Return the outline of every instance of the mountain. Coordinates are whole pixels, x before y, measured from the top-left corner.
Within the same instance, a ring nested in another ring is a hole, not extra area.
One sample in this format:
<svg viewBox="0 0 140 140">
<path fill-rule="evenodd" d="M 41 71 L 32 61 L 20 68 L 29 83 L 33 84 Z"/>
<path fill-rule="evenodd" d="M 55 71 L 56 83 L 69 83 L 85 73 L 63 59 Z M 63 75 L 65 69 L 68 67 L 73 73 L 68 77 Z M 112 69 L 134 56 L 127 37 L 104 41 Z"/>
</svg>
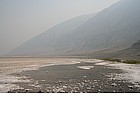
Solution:
<svg viewBox="0 0 140 140">
<path fill-rule="evenodd" d="M 85 51 L 91 51 L 95 49 L 101 49 L 115 47 L 125 46 L 129 46 L 136 42 L 140 37 L 140 10 L 139 5 L 140 7 L 140 1 L 138 0 L 122 0 L 117 3 L 106 9 L 101 12 L 81 26 L 71 35 L 71 39 L 73 36 L 73 41 L 76 45 L 73 45 L 70 41 L 68 44 L 73 50 L 69 53 L 73 53 L 75 49 L 79 49 L 76 53 L 78 52 Z"/>
<path fill-rule="evenodd" d="M 112 59 L 110 58 L 119 59 L 134 60 L 140 60 L 140 40 L 138 41 L 132 45 L 131 46 L 127 45 L 115 47 L 107 48 L 98 50 L 88 51 L 84 52 L 80 54 L 76 54 L 74 55 L 85 57 L 89 56 L 87 57 L 92 58 L 97 58 L 108 59 L 106 58 Z"/>
<path fill-rule="evenodd" d="M 140 39 L 139 41 L 135 43 L 130 47 L 126 49 L 121 50 L 114 53 L 113 57 L 119 58 L 122 59 L 122 58 L 125 59 L 130 59 L 134 60 L 132 59 L 140 60 Z"/>
<path fill-rule="evenodd" d="M 94 16 L 89 18 L 90 19 L 85 22 L 79 22 L 75 27 L 73 23 L 72 25 L 76 28 L 67 28 L 70 26 L 66 26 L 70 23 L 71 20 L 58 25 L 53 28 L 34 38 L 29 41 L 13 51 L 14 52 L 8 53 L 11 55 L 62 55 L 66 54 L 67 55 L 76 54 L 80 53 L 93 51 L 98 49 L 102 49 L 108 51 L 108 49 L 112 48 L 114 49 L 123 46 L 130 46 L 140 39 L 140 4 L 140 0 L 120 0 L 120 1 L 110 7 L 106 9 L 105 9 Z"/>
<path fill-rule="evenodd" d="M 81 25 L 87 21 L 96 14 L 87 14 L 89 15 L 84 15 L 68 20 L 61 23 L 55 26 L 39 35 L 26 42 L 12 51 L 7 54 L 8 55 L 26 55 L 24 56 L 33 55 L 44 55 L 48 53 L 46 52 L 52 52 L 56 51 L 57 47 L 59 47 L 58 45 L 59 39 L 60 41 L 62 37 L 66 42 L 65 37 L 66 36 L 72 32 L 76 29 Z"/>
</svg>

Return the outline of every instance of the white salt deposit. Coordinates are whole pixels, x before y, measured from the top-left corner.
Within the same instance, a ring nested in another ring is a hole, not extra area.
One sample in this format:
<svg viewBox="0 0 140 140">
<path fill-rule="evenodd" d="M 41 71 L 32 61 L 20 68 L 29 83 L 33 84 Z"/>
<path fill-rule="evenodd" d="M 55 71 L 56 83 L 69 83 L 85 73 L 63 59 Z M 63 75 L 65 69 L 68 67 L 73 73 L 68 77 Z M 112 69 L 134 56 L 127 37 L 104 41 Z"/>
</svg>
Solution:
<svg viewBox="0 0 140 140">
<path fill-rule="evenodd" d="M 0 93 L 7 92 L 11 90 L 20 89 L 22 89 L 20 87 L 15 84 L 17 83 L 28 83 L 32 82 L 25 77 L 18 77 L 10 75 L 6 75 L 2 74 L 4 75 L 0 75 Z"/>
<path fill-rule="evenodd" d="M 112 64 L 109 66 L 115 66 L 116 65 L 116 68 L 121 69 L 126 72 L 124 74 L 123 76 L 122 74 L 123 78 L 126 78 L 124 79 L 129 80 L 133 83 L 137 85 L 140 84 L 140 65 L 136 64 L 129 64 L 117 63 L 119 64 Z"/>
<path fill-rule="evenodd" d="M 84 70 L 88 70 L 94 68 L 94 66 L 76 66 L 79 68 Z"/>
<path fill-rule="evenodd" d="M 0 93 L 6 93 L 11 90 L 21 89 L 23 89 L 15 84 L 0 84 Z"/>
<path fill-rule="evenodd" d="M 104 66 L 108 66 L 113 62 L 105 61 L 101 60 L 101 61 L 96 63 L 95 65 Z"/>
<path fill-rule="evenodd" d="M 99 63 L 103 62 L 103 60 L 95 59 L 79 59 L 80 62 L 93 63 Z"/>
<path fill-rule="evenodd" d="M 137 86 L 139 85 L 140 87 L 140 65 L 138 64 L 129 64 L 114 62 L 106 61 L 104 61 L 100 63 L 96 63 L 95 65 L 108 66 L 112 68 L 124 70 L 122 71 L 126 72 L 118 75 L 117 73 L 116 75 L 116 79 L 119 79 L 124 80 L 122 79 L 129 81 Z"/>
<path fill-rule="evenodd" d="M 0 84 L 3 83 L 4 84 L 11 83 L 24 82 L 28 83 L 31 81 L 26 78 L 28 77 L 18 77 L 10 75 L 0 75 Z"/>
</svg>

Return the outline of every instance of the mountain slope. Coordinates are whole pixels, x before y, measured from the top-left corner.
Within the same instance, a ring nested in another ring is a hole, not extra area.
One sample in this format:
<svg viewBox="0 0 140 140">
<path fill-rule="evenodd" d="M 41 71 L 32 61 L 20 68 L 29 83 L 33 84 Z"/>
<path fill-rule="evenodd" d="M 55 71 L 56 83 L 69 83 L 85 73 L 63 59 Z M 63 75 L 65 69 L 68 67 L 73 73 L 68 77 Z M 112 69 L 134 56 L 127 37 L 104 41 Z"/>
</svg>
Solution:
<svg viewBox="0 0 140 140">
<path fill-rule="evenodd" d="M 140 60 L 140 39 L 139 41 L 135 43 L 131 46 L 127 46 L 127 45 L 125 46 L 115 47 L 103 49 L 91 51 L 89 51 L 79 54 L 76 55 L 81 56 L 88 56 L 90 58 L 102 58 L 106 59 L 104 58 L 108 59 L 107 58 L 111 59 L 111 58 L 115 59 L 119 59 L 134 60 Z"/>
<path fill-rule="evenodd" d="M 75 28 L 74 29 L 64 33 L 62 33 L 63 26 L 59 25 L 29 41 L 20 47 L 15 50 L 10 54 L 27 55 L 32 55 L 36 54 L 47 55 L 54 55 L 73 54 L 77 54 L 86 51 L 91 51 L 95 49 L 102 49 L 109 48 L 117 46 L 126 46 L 124 45 L 130 46 L 138 40 L 139 40 L 140 36 L 140 4 L 140 0 L 120 0 L 119 2 L 104 10 L 99 13 L 85 22 L 80 24 Z M 59 30 L 62 34 L 57 33 L 57 28 L 61 29 Z"/>
<path fill-rule="evenodd" d="M 140 60 L 140 39 L 139 41 L 135 43 L 130 47 L 126 49 L 119 51 L 118 50 L 114 56 L 117 58 L 119 58 L 123 59 L 121 58 L 126 59 L 135 59 Z"/>
<path fill-rule="evenodd" d="M 8 55 L 27 55 L 25 56 L 32 55 L 44 55 L 48 52 L 51 52 L 49 53 L 56 51 L 56 48 L 57 50 L 59 40 L 62 38 L 66 41 L 65 39 L 65 35 L 66 36 L 76 29 L 81 25 L 87 21 L 88 20 L 96 14 L 88 14 L 90 15 L 85 15 L 74 18 L 61 23 L 55 26 L 39 35 L 33 38 L 17 48 L 12 51 L 13 52 L 8 53 Z"/>
<path fill-rule="evenodd" d="M 139 40 L 140 36 L 140 7 L 140 1 L 138 0 L 122 0 L 107 9 L 106 9 L 101 12 L 87 22 L 81 26 L 76 30 L 74 32 L 71 36 L 77 46 L 76 46 L 74 46 L 70 41 L 68 45 L 70 46 L 71 43 L 71 48 L 77 48 L 78 45 L 79 46 L 84 50 L 92 50 L 96 48 L 108 48 L 118 46 L 126 45 L 130 45 Z"/>
</svg>

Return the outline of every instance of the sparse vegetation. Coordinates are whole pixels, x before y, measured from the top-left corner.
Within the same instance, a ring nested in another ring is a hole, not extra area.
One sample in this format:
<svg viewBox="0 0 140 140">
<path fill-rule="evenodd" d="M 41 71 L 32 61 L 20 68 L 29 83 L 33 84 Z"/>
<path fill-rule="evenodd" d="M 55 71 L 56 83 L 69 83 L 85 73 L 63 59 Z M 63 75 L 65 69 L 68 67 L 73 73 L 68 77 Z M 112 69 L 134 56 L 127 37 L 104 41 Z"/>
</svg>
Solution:
<svg viewBox="0 0 140 140">
<path fill-rule="evenodd" d="M 120 62 L 130 64 L 140 64 L 140 60 L 124 60 L 111 58 L 107 58 L 103 59 L 103 60 L 115 62 Z"/>
<path fill-rule="evenodd" d="M 103 60 L 115 62 L 122 62 L 122 60 L 120 59 L 108 58 L 107 58 L 103 59 Z"/>
<path fill-rule="evenodd" d="M 132 64 L 140 64 L 140 61 L 136 60 L 124 60 L 123 63 Z"/>
</svg>

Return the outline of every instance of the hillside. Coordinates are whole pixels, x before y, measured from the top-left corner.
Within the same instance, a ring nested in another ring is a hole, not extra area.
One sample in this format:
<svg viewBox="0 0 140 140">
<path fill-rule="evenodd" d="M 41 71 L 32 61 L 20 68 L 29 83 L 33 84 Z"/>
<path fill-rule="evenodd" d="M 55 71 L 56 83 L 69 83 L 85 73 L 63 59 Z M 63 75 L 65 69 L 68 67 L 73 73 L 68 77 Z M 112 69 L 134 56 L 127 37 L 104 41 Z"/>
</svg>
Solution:
<svg viewBox="0 0 140 140">
<path fill-rule="evenodd" d="M 7 54 L 10 55 L 26 55 L 24 56 L 36 55 L 40 56 L 41 55 L 45 55 L 49 53 L 54 53 L 56 52 L 58 47 L 63 46 L 63 43 L 65 42 L 60 42 L 61 38 L 63 38 L 66 42 L 65 37 L 66 36 L 72 32 L 96 14 L 88 14 L 90 15 L 85 15 L 74 18 L 61 23 L 55 26 L 39 35 L 26 42 L 12 51 Z M 60 43 L 60 45 L 57 44 Z"/>
<path fill-rule="evenodd" d="M 115 47 L 103 49 L 92 51 L 90 51 L 84 52 L 80 54 L 76 54 L 77 56 L 86 57 L 88 56 L 90 58 L 100 58 L 107 59 L 107 58 L 111 59 L 111 58 L 115 59 L 119 59 L 134 60 L 140 60 L 140 41 L 139 41 L 135 43 L 131 46 L 127 46 L 127 45 L 125 46 Z"/>
<path fill-rule="evenodd" d="M 21 46 L 10 53 L 8 54 L 11 55 L 62 55 L 66 54 L 65 55 L 69 54 L 70 55 L 77 54 L 82 52 L 93 51 L 97 49 L 106 49 L 106 51 L 111 48 L 119 47 L 124 46 L 130 46 L 140 39 L 140 5 L 140 1 L 138 0 L 120 0 L 119 2 L 104 10 L 92 17 L 86 17 L 86 21 L 84 18 L 84 22 L 74 21 L 71 25 L 71 20 L 58 25 L 53 28 L 34 38 Z M 71 28 L 69 28 L 69 24 Z"/>
<path fill-rule="evenodd" d="M 126 45 L 129 46 L 136 42 L 140 37 L 140 10 L 139 5 L 140 7 L 140 1 L 138 0 L 122 0 L 117 3 L 106 9 L 101 12 L 84 24 L 77 29 L 71 36 L 73 39 L 76 45 L 73 45 L 73 43 L 69 42 L 69 46 L 74 49 L 78 49 L 78 47 L 81 48 L 77 51 L 85 50 L 86 52 L 87 50 L 100 49 L 122 46 Z M 73 51 L 70 52 L 73 53 Z"/>
<path fill-rule="evenodd" d="M 117 58 L 132 59 L 136 59 L 140 60 L 140 39 L 139 41 L 135 43 L 130 47 L 126 49 L 116 52 L 116 55 L 113 55 Z"/>
</svg>

